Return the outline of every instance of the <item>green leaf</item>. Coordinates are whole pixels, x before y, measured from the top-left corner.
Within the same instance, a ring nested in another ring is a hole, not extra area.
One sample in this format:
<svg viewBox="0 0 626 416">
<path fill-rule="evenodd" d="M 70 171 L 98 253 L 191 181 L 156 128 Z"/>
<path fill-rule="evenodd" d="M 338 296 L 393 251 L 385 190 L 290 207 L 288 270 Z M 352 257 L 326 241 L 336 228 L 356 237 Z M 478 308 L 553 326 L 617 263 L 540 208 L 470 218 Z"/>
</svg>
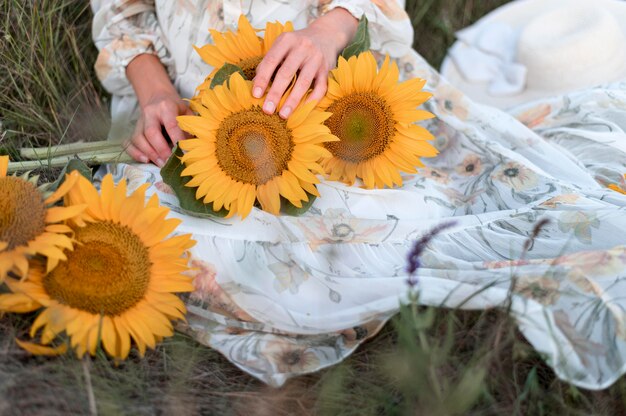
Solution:
<svg viewBox="0 0 626 416">
<path fill-rule="evenodd" d="M 56 181 L 51 184 L 49 190 L 54 191 L 63 183 L 65 179 L 65 175 L 70 173 L 73 171 L 77 171 L 91 182 L 93 181 L 92 170 L 85 162 L 78 158 L 74 158 L 69 160 L 60 173 Z"/>
<path fill-rule="evenodd" d="M 247 79 L 242 69 L 238 66 L 230 63 L 226 63 L 217 71 L 211 82 L 210 87 L 212 89 L 218 85 L 223 85 L 227 81 L 228 81 L 231 75 L 236 72 L 240 73 L 244 79 Z"/>
<path fill-rule="evenodd" d="M 341 55 L 346 59 L 348 59 L 352 56 L 355 56 L 370 49 L 370 38 L 368 28 L 368 21 L 364 13 L 359 22 L 355 36 L 353 40 L 343 51 Z"/>
<path fill-rule="evenodd" d="M 225 217 L 229 212 L 223 208 L 219 211 L 214 211 L 212 203 L 205 204 L 202 200 L 197 200 L 195 196 L 196 192 L 196 188 L 184 186 L 191 180 L 191 177 L 181 177 L 181 174 L 185 167 L 181 160 L 183 153 L 178 144 L 169 159 L 160 171 L 164 182 L 172 188 L 179 200 L 182 210 L 187 214 L 198 217 L 206 218 Z"/>
<path fill-rule="evenodd" d="M 316 196 L 311 194 L 307 192 L 308 200 L 307 202 L 302 201 L 302 206 L 303 207 L 299 208 L 290 203 L 287 199 L 281 197 L 281 212 L 286 215 L 295 216 L 299 216 L 305 213 L 309 210 L 316 198 Z"/>
</svg>

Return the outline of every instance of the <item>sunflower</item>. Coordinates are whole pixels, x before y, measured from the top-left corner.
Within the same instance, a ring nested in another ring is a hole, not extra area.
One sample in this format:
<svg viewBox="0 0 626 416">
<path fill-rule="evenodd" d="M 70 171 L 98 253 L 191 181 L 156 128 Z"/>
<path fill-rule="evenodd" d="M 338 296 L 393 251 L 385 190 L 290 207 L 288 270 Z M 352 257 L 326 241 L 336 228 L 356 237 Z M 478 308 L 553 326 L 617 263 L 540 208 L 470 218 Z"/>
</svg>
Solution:
<svg viewBox="0 0 626 416">
<path fill-rule="evenodd" d="M 240 67 L 248 80 L 252 80 L 256 74 L 256 68 L 275 41 L 283 32 L 293 31 L 293 24 L 289 21 L 284 25 L 278 22 L 267 22 L 262 39 L 257 34 L 257 30 L 253 28 L 245 16 L 241 15 L 239 19 L 237 32 L 234 33 L 230 31 L 224 33 L 214 30 L 209 30 L 214 43 L 194 48 L 203 60 L 214 68 L 211 73 L 197 89 L 200 95 L 209 88 L 212 79 L 216 72 L 226 63 L 233 64 Z"/>
<path fill-rule="evenodd" d="M 72 172 L 54 193 L 46 194 L 43 189 L 37 187 L 37 177 L 31 177 L 27 174 L 22 176 L 7 176 L 8 164 L 9 160 L 8 156 L 0 156 L 0 283 L 6 278 L 9 272 L 14 273 L 19 276 L 24 276 L 28 273 L 29 257 L 39 254 L 47 257 L 47 270 L 54 268 L 59 260 L 65 260 L 63 249 L 72 249 L 72 240 L 67 234 L 71 232 L 70 228 L 62 223 L 64 220 L 73 218 L 85 209 L 85 205 L 52 206 L 59 200 L 74 186 L 78 178 L 78 172 Z"/>
<path fill-rule="evenodd" d="M 169 210 L 158 205 L 156 195 L 145 201 L 145 185 L 127 197 L 125 181 L 114 187 L 112 176 L 108 174 L 102 181 L 101 196 L 89 181 L 81 177 L 75 187 L 70 190 L 66 198 L 72 203 L 87 204 L 86 212 L 71 223 L 75 241 L 75 250 L 67 254 L 67 259 L 47 274 L 41 263 L 33 262 L 26 280 L 7 278 L 7 284 L 12 293 L 0 295 L 0 311 L 23 313 L 42 309 L 31 327 L 30 336 L 34 337 L 41 328 L 41 345 L 21 342 L 21 346 L 35 354 L 50 354 L 60 352 L 55 347 L 47 347 L 61 332 L 66 332 L 79 358 L 86 353 L 94 355 L 99 341 L 109 355 L 117 359 L 125 359 L 129 354 L 131 338 L 135 341 L 142 357 L 147 347 L 153 348 L 162 338 L 173 335 L 172 319 L 184 319 L 185 306 L 173 292 L 189 292 L 193 290 L 191 279 L 182 273 L 188 269 L 186 251 L 195 244 L 188 234 L 166 238 L 181 222 L 176 219 L 165 219 Z"/>
<path fill-rule="evenodd" d="M 332 156 L 321 161 L 331 180 L 341 180 L 351 185 L 360 177 L 367 188 L 401 185 L 402 181 L 399 171 L 416 174 L 416 167 L 423 167 L 419 157 L 431 157 L 437 154 L 435 147 L 427 142 L 434 137 L 424 128 L 412 123 L 434 117 L 431 113 L 416 108 L 432 95 L 421 90 L 426 81 L 416 78 L 398 83 L 399 72 L 397 65 L 386 58 L 380 70 L 371 52 L 367 52 L 346 59 L 339 57 L 338 67 L 330 72 L 327 95 L 320 103 L 320 108 L 333 114 L 325 123 L 341 141 L 324 144 Z"/>
<path fill-rule="evenodd" d="M 202 100 L 202 106 L 192 103 L 192 107 L 200 116 L 179 116 L 177 119 L 181 128 L 196 137 L 179 142 L 182 149 L 186 151 L 182 159 L 186 167 L 180 175 L 193 177 L 185 186 L 197 187 L 196 198 L 212 204 L 215 211 L 223 207 L 229 210 L 229 216 L 236 214 L 246 218 L 257 199 L 263 209 L 274 214 L 279 214 L 281 195 L 296 207 L 302 207 L 302 201 L 308 201 L 307 193 L 318 196 L 315 184 L 319 182 L 313 172 L 323 173 L 323 169 L 316 161 L 331 154 L 320 144 L 337 139 L 323 123 L 330 115 L 315 108 L 314 102 L 299 105 L 288 119 L 283 121 L 277 114 L 267 115 L 261 109 L 263 98 L 254 98 L 251 94 L 252 82 L 244 80 L 240 74 L 236 73 L 230 77 L 229 83 L 207 91 Z"/>
</svg>

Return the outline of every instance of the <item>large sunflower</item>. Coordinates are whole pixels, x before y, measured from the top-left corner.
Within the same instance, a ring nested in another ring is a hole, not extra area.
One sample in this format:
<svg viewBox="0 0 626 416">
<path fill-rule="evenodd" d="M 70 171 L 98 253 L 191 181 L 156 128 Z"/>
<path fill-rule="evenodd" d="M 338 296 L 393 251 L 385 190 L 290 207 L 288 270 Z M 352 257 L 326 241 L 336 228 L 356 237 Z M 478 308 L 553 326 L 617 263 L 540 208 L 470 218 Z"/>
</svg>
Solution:
<svg viewBox="0 0 626 416">
<path fill-rule="evenodd" d="M 277 22 L 267 22 L 262 39 L 257 34 L 257 30 L 253 28 L 245 16 L 241 15 L 238 22 L 237 32 L 228 31 L 224 33 L 211 29 L 210 32 L 213 39 L 213 44 L 208 44 L 195 49 L 203 60 L 214 68 L 203 84 L 197 88 L 201 92 L 208 89 L 214 74 L 226 63 L 233 64 L 240 67 L 248 80 L 252 80 L 256 74 L 257 66 L 272 46 L 279 35 L 285 32 L 294 31 L 291 21 L 284 24 Z"/>
<path fill-rule="evenodd" d="M 23 347 L 36 354 L 57 352 L 45 347 L 64 331 L 70 336 L 72 346 L 79 357 L 87 353 L 94 355 L 99 341 L 110 356 L 123 360 L 128 356 L 132 337 L 143 355 L 147 347 L 153 348 L 158 341 L 174 333 L 170 319 L 184 319 L 185 306 L 173 292 L 188 292 L 193 290 L 191 278 L 182 274 L 188 269 L 186 251 L 195 244 L 188 234 L 166 238 L 181 222 L 176 219 L 165 219 L 169 210 L 158 205 L 156 195 L 145 202 L 145 186 L 141 187 L 130 196 L 126 197 L 126 182 L 114 186 L 111 174 L 103 179 L 100 195 L 89 181 L 81 177 L 67 197 L 71 203 L 88 204 L 85 214 L 73 223 L 75 250 L 67 254 L 67 260 L 48 273 L 35 261 L 25 280 L 6 279 L 12 294 L 0 295 L 0 310 L 24 313 L 44 308 L 33 323 L 30 334 L 33 338 L 41 327 L 41 345 L 21 343 Z"/>
<path fill-rule="evenodd" d="M 319 103 L 321 108 L 333 114 L 325 123 L 341 141 L 324 144 L 333 156 L 323 160 L 322 164 L 332 179 L 354 184 L 356 178 L 361 178 L 366 188 L 402 185 L 400 171 L 416 174 L 416 167 L 423 166 L 419 158 L 435 156 L 438 152 L 428 141 L 434 138 L 425 128 L 413 124 L 418 121 L 434 117 L 431 113 L 416 108 L 430 97 L 430 93 L 422 91 L 425 81 L 417 78 L 398 83 L 399 72 L 397 65 L 387 57 L 379 71 L 371 51 L 346 59 L 339 57 L 338 67 L 330 73 L 327 96 Z"/>
<path fill-rule="evenodd" d="M 47 269 L 50 270 L 55 267 L 58 261 L 66 259 L 63 249 L 72 249 L 72 239 L 65 234 L 72 232 L 70 228 L 63 224 L 64 220 L 70 219 L 81 213 L 85 209 L 85 205 L 52 206 L 59 200 L 74 186 L 78 178 L 78 172 L 74 172 L 66 177 L 65 181 L 55 192 L 48 195 L 37 187 L 37 178 L 26 175 L 20 176 L 7 176 L 8 164 L 9 160 L 8 156 L 0 156 L 0 283 L 6 278 L 10 271 L 19 276 L 25 276 L 28 271 L 29 257 L 39 254 L 48 258 Z"/>
<path fill-rule="evenodd" d="M 281 195 L 294 205 L 300 207 L 308 198 L 306 192 L 318 196 L 315 184 L 320 182 L 312 172 L 324 172 L 316 161 L 331 154 L 321 144 L 338 139 L 322 123 L 331 115 L 315 108 L 315 102 L 299 105 L 286 121 L 275 114 L 267 115 L 261 109 L 263 98 L 254 98 L 251 94 L 252 83 L 243 79 L 239 73 L 230 76 L 229 83 L 207 91 L 202 100 L 202 106 L 192 103 L 192 107 L 200 116 L 179 116 L 177 119 L 181 128 L 196 137 L 179 142 L 181 147 L 186 153 L 181 160 L 186 166 L 181 176 L 193 176 L 186 186 L 197 187 L 196 198 L 212 204 L 215 211 L 224 207 L 229 210 L 229 217 L 237 213 L 243 217 L 248 215 L 257 199 L 263 209 L 274 214 L 279 214 Z"/>
</svg>

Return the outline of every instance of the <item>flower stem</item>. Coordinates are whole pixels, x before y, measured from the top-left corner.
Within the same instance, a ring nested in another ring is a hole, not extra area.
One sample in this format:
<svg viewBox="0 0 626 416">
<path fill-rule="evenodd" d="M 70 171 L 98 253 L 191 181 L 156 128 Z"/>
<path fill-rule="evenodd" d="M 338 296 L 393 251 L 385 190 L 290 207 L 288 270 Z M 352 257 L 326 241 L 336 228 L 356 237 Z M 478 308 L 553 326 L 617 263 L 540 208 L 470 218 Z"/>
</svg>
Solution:
<svg viewBox="0 0 626 416">
<path fill-rule="evenodd" d="M 88 152 L 103 151 L 112 152 L 119 149 L 121 151 L 122 147 L 121 143 L 108 140 L 103 141 L 87 142 L 64 144 L 60 145 L 36 148 L 24 148 L 20 149 L 20 154 L 23 159 L 36 159 L 40 160 L 62 156 Z"/>
<path fill-rule="evenodd" d="M 97 152 L 97 151 L 78 153 L 48 159 L 27 161 L 18 161 L 9 163 L 8 172 L 11 173 L 21 171 L 28 171 L 40 168 L 60 168 L 65 166 L 70 159 L 78 158 L 88 165 L 97 165 L 107 163 L 125 163 L 134 161 L 131 157 L 118 147 L 115 151 L 103 152 Z"/>
</svg>

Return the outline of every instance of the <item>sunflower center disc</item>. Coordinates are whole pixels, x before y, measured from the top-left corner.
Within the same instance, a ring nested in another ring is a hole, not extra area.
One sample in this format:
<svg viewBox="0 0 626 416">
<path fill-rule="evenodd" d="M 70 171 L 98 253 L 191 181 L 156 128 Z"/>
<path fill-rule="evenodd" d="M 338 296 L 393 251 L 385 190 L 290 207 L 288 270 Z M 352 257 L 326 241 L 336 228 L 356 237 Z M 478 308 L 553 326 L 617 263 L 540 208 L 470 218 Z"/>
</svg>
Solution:
<svg viewBox="0 0 626 416">
<path fill-rule="evenodd" d="M 395 122 L 390 108 L 383 98 L 372 92 L 357 92 L 343 97 L 335 102 L 326 110 L 333 114 L 325 123 L 334 135 L 340 137 L 340 141 L 324 143 L 325 147 L 337 158 L 350 162 L 359 163 L 377 156 L 384 152 L 395 133 Z"/>
<path fill-rule="evenodd" d="M 238 65 L 242 70 L 247 80 L 252 80 L 256 75 L 256 70 L 258 65 L 262 60 L 264 56 L 255 56 L 257 57 L 247 58 L 239 61 Z"/>
<path fill-rule="evenodd" d="M 148 249 L 136 234 L 128 227 L 110 222 L 90 223 L 89 225 L 75 230 L 75 238 L 78 242 L 73 252 L 67 252 L 68 261 L 60 263 L 53 271 L 44 278 L 44 288 L 52 298 L 65 305 L 94 314 L 113 316 L 120 314 L 132 307 L 144 297 L 149 284 L 151 267 Z"/>
<path fill-rule="evenodd" d="M 8 243 L 8 250 L 24 245 L 45 231 L 46 206 L 43 199 L 42 195 L 36 187 L 31 183 L 19 178 L 9 176 L 0 178 L 0 241 Z"/>
<path fill-rule="evenodd" d="M 275 177 L 281 175 L 290 160 L 294 146 L 291 133 L 286 125 L 286 121 L 275 114 L 271 115 L 264 114 L 259 106 L 254 107 L 234 113 L 225 118 L 220 125 L 216 137 L 216 152 L 219 164 L 222 170 L 233 179 L 247 184 L 261 185 Z"/>
</svg>

